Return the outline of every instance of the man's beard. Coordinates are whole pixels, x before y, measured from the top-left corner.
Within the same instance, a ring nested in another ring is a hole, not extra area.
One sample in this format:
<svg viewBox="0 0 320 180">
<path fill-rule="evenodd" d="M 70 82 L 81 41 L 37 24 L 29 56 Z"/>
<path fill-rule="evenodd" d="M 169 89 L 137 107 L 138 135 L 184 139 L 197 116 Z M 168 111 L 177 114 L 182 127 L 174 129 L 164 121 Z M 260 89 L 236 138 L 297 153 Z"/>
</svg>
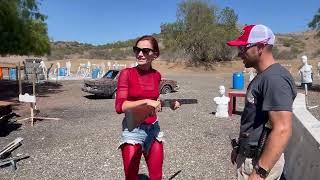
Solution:
<svg viewBox="0 0 320 180">
<path fill-rule="evenodd" d="M 246 68 L 255 68 L 258 62 L 258 58 L 254 58 L 250 59 L 251 60 L 247 59 L 243 60 L 243 62 Z"/>
<path fill-rule="evenodd" d="M 253 66 L 248 63 L 247 63 L 243 65 L 246 67 L 244 68 L 251 68 Z"/>
<path fill-rule="evenodd" d="M 245 68 L 249 68 L 253 67 L 253 63 L 246 59 L 247 60 L 243 60 L 243 65 L 244 63 Z"/>
</svg>

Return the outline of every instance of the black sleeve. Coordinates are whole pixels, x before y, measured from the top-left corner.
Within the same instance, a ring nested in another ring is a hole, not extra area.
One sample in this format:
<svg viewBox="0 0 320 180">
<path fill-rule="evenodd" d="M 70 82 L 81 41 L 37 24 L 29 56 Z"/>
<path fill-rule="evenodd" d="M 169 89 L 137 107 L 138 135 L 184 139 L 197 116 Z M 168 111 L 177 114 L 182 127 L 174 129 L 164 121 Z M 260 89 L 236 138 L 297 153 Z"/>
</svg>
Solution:
<svg viewBox="0 0 320 180">
<path fill-rule="evenodd" d="M 294 98 L 292 87 L 289 80 L 281 76 L 273 76 L 266 78 L 262 85 L 263 100 L 262 109 L 264 111 L 292 111 L 292 106 Z"/>
</svg>

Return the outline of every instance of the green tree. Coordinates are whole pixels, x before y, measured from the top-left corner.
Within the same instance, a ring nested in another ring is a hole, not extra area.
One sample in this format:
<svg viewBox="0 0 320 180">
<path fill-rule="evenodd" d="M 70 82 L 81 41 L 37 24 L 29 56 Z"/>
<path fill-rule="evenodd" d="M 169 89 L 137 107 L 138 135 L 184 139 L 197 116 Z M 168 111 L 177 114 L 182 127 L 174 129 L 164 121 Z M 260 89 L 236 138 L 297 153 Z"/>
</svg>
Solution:
<svg viewBox="0 0 320 180">
<path fill-rule="evenodd" d="M 311 22 L 310 21 L 308 25 L 309 27 L 310 28 L 319 30 L 320 28 L 320 7 L 317 12 L 314 16 Z M 320 37 L 320 31 L 318 31 L 317 36 Z"/>
<path fill-rule="evenodd" d="M 176 48 L 177 44 L 177 38 L 178 38 L 181 31 L 182 31 L 181 26 L 177 23 L 164 23 L 166 24 L 161 24 L 160 28 L 161 30 L 162 37 L 165 38 L 165 41 L 163 42 L 165 47 L 167 47 L 167 49 L 172 48 Z"/>
<path fill-rule="evenodd" d="M 226 41 L 235 37 L 238 31 L 236 25 L 238 17 L 231 8 L 225 8 L 220 11 L 215 5 L 210 5 L 207 1 L 199 0 L 187 0 L 181 2 L 178 7 L 177 14 L 177 21 L 173 23 L 163 24 L 161 26 L 161 34 L 164 40 L 165 49 L 183 51 L 184 56 L 193 64 L 197 65 L 202 64 L 208 64 L 213 62 L 231 59 L 231 49 L 225 45 Z"/>
<path fill-rule="evenodd" d="M 237 24 L 238 17 L 235 13 L 234 10 L 228 7 L 227 7 L 223 9 L 222 10 L 219 16 L 219 23 L 222 25 L 226 25 L 224 26 L 236 28 L 236 24 Z"/>
<path fill-rule="evenodd" d="M 42 55 L 50 53 L 50 42 L 48 36 L 47 30 L 47 26 L 45 22 L 46 16 L 39 12 L 38 4 L 37 0 L 0 0 L 0 55 L 4 56 L 9 54 L 26 55 Z"/>
</svg>

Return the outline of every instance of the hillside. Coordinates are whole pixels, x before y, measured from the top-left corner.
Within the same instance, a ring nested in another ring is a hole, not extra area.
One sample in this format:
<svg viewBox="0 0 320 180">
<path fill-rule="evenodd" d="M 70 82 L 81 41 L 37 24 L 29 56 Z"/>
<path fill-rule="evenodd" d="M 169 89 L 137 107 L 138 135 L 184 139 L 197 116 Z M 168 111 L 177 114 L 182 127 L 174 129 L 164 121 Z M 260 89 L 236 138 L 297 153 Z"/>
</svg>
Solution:
<svg viewBox="0 0 320 180">
<path fill-rule="evenodd" d="M 297 55 L 302 55 L 302 54 L 306 55 L 311 58 L 315 58 L 320 56 L 320 48 L 319 44 L 320 42 L 320 38 L 316 38 L 315 35 L 316 35 L 316 31 L 311 31 L 293 33 L 281 34 L 276 34 L 277 39 L 276 40 L 276 46 L 278 50 L 279 50 L 278 55 L 280 55 L 279 59 L 292 59 L 296 58 Z M 285 56 L 286 58 L 281 57 L 281 54 Z"/>
<path fill-rule="evenodd" d="M 73 59 L 107 59 L 111 60 L 124 59 L 132 59 L 132 52 L 131 47 L 135 42 L 134 38 L 126 41 L 119 41 L 114 43 L 102 45 L 94 46 L 94 45 L 76 42 L 77 41 L 69 42 L 59 41 L 51 43 L 51 55 L 47 58 L 50 60 Z M 305 54 L 311 58 L 315 58 L 320 56 L 320 45 L 319 47 L 320 38 L 315 38 L 316 31 L 305 31 L 307 32 L 302 32 L 282 34 L 276 34 L 275 57 L 278 59 L 294 59 L 303 54 Z M 160 39 L 160 45 L 162 43 L 160 36 L 162 35 L 156 34 L 157 38 Z M 161 46 L 163 50 L 166 47 Z"/>
</svg>

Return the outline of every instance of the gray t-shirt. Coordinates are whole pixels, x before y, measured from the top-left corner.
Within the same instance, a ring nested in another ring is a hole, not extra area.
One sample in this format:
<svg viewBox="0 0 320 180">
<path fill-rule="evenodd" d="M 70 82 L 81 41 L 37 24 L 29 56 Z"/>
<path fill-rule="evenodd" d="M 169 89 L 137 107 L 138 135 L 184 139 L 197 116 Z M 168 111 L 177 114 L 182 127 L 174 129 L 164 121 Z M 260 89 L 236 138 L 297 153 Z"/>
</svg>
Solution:
<svg viewBox="0 0 320 180">
<path fill-rule="evenodd" d="M 290 73 L 283 67 L 279 64 L 275 63 L 259 74 L 252 80 L 247 89 L 245 107 L 241 118 L 240 135 L 239 139 L 241 144 L 243 143 L 251 145 L 258 145 L 258 142 L 262 133 L 263 128 L 265 124 L 269 119 L 268 115 L 268 111 L 292 111 L 292 105 L 297 93 L 294 81 Z M 248 138 L 242 138 L 244 133 Z"/>
</svg>

